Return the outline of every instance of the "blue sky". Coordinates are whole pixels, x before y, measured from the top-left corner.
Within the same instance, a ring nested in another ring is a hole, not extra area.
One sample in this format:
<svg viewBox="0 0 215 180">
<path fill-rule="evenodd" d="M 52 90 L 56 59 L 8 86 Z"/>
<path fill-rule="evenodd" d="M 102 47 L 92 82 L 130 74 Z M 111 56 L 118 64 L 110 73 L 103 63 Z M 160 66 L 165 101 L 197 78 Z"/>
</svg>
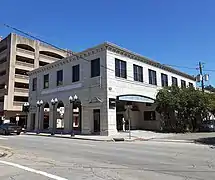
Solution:
<svg viewBox="0 0 215 180">
<path fill-rule="evenodd" d="M 213 0 L 117 0 L 63 0 L 59 1 L 49 0 L 35 0 L 37 1 L 21 0 L 17 1 L 11 0 L 4 0 L 1 3 L 1 18 L 0 23 L 6 23 L 10 25 L 21 29 L 43 39 L 60 47 L 70 49 L 74 51 L 80 51 L 86 48 L 96 45 L 105 41 L 109 41 L 153 59 L 162 63 L 167 64 L 190 67 L 195 69 L 178 68 L 181 70 L 193 74 L 198 74 L 196 69 L 199 61 L 205 62 L 204 69 L 215 70 L 215 1 Z M 0 24 L 0 35 L 5 36 L 12 31 L 4 27 Z M 210 73 L 210 83 L 215 85 L 215 71 Z"/>
</svg>

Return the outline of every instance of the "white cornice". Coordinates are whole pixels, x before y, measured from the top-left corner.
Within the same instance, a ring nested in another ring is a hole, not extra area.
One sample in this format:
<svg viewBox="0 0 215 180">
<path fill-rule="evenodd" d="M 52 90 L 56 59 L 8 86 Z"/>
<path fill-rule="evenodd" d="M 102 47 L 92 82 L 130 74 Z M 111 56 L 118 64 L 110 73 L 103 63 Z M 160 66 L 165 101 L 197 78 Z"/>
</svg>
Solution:
<svg viewBox="0 0 215 180">
<path fill-rule="evenodd" d="M 112 43 L 106 42 L 108 43 L 105 43 L 107 47 L 107 51 L 108 50 L 112 52 L 119 54 L 123 56 L 125 56 L 129 58 L 137 60 L 147 64 L 164 70 L 178 75 L 192 80 L 195 81 L 195 77 L 194 77 L 190 75 L 177 70 L 168 66 L 163 65 L 158 62 L 152 60 L 137 53 L 135 53 L 127 49 L 123 48 L 120 47 Z"/>
<path fill-rule="evenodd" d="M 192 80 L 195 81 L 195 78 L 192 76 L 177 70 L 168 66 L 163 65 L 158 62 L 152 60 L 139 54 L 133 52 L 124 48 L 122 48 L 112 43 L 106 42 L 104 43 L 99 45 L 95 47 L 87 49 L 86 50 L 79 53 L 75 53 L 75 54 L 69 57 L 67 57 L 61 60 L 54 62 L 43 67 L 41 67 L 30 72 L 27 74 L 31 75 L 46 71 L 55 67 L 57 67 L 67 63 L 69 63 L 74 60 L 83 59 L 84 59 L 89 56 L 100 52 L 106 50 L 116 53 L 120 55 L 125 56 L 129 58 L 137 60 L 147 64 L 164 70 L 181 76 Z M 88 61 L 87 58 L 86 61 Z"/>
</svg>

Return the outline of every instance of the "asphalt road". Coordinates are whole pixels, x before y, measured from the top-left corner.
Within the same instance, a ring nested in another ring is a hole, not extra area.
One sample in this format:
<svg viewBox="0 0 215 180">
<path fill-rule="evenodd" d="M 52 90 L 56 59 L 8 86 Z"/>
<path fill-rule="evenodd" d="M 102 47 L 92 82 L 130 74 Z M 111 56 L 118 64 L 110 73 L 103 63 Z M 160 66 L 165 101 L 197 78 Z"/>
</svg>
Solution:
<svg viewBox="0 0 215 180">
<path fill-rule="evenodd" d="M 164 180 L 215 180 L 215 149 L 207 145 L 201 145 L 185 143 L 151 142 L 101 142 L 66 139 L 47 137 L 39 137 L 33 136 L 22 135 L 18 136 L 0 136 L 0 151 L 6 151 L 8 156 L 0 158 L 0 180 L 45 180 L 49 179 L 62 180 L 79 180 L 83 179 L 90 180 L 134 180 L 138 179 L 143 180 L 155 180 L 159 179 Z"/>
</svg>

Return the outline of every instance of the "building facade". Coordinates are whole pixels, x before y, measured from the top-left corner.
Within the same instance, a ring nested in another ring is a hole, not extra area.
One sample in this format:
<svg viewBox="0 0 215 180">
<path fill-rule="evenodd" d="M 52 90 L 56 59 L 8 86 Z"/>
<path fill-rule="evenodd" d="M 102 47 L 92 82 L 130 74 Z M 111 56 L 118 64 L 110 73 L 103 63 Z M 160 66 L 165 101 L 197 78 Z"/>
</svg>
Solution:
<svg viewBox="0 0 215 180">
<path fill-rule="evenodd" d="M 180 87 L 191 86 L 195 86 L 195 78 L 191 76 L 132 52 L 110 43 L 104 43 L 74 55 L 32 71 L 29 74 L 30 78 L 29 95 L 30 111 L 28 117 L 28 130 L 49 131 L 61 131 L 67 133 L 73 132 L 75 133 L 109 135 L 114 134 L 118 131 L 123 130 L 128 128 L 128 121 L 130 118 L 131 129 L 144 129 L 159 130 L 160 127 L 159 114 L 155 112 L 155 105 L 153 104 L 157 93 L 160 88 L 174 84 Z M 78 99 L 79 105 L 71 105 L 71 97 L 76 100 Z M 130 110 L 126 109 L 129 106 Z"/>
<path fill-rule="evenodd" d="M 28 102 L 29 86 L 29 78 L 27 73 L 35 69 L 61 59 L 67 56 L 67 54 L 65 51 L 56 49 L 52 47 L 43 44 L 43 43 L 20 36 L 12 33 L 5 38 L 0 41 L 0 120 L 9 119 L 13 121 L 19 120 L 19 124 L 23 125 L 24 115 L 22 111 L 22 106 L 24 102 Z"/>
</svg>

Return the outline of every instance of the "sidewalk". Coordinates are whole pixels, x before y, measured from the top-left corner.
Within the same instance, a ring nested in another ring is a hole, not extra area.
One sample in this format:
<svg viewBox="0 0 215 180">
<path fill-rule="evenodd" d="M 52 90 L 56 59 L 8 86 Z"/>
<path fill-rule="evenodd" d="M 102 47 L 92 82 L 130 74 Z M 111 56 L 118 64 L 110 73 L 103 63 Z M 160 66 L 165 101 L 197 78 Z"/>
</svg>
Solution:
<svg viewBox="0 0 215 180">
<path fill-rule="evenodd" d="M 52 135 L 49 133 L 43 133 L 37 134 L 33 132 L 28 132 L 24 134 L 28 135 L 39 136 L 50 137 L 61 138 L 76 139 L 83 140 L 100 141 L 105 141 L 107 142 L 114 141 L 112 142 L 117 141 L 133 141 L 137 139 L 138 138 L 131 137 L 131 139 L 117 136 L 108 136 L 92 135 L 76 135 L 72 137 L 71 135 L 63 134 L 58 134 Z"/>
<path fill-rule="evenodd" d="M 76 135 L 72 137 L 68 134 L 58 134 L 52 135 L 49 133 L 43 133 L 37 134 L 33 132 L 28 132 L 24 134 L 28 135 L 41 136 L 50 137 L 61 138 L 78 139 L 82 140 L 101 141 L 144 141 L 160 138 L 165 138 L 173 136 L 173 134 L 157 133 L 150 131 L 134 130 L 132 131 L 131 132 L 131 138 L 129 138 L 129 133 L 127 132 L 120 132 L 114 135 L 109 136 L 91 135 Z"/>
</svg>

